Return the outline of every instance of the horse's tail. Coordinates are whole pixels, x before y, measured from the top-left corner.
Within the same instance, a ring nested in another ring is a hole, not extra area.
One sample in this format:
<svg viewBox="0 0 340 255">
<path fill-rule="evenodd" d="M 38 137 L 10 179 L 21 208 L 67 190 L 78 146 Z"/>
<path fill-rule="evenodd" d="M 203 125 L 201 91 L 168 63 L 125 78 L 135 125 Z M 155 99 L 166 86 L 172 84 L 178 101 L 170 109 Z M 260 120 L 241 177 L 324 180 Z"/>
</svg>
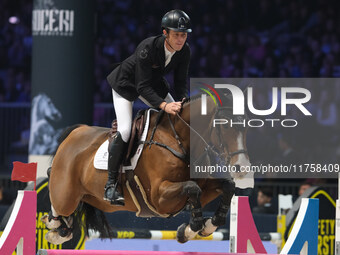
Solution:
<svg viewBox="0 0 340 255">
<path fill-rule="evenodd" d="M 80 202 L 80 203 L 78 207 L 73 216 L 74 222 L 73 226 L 75 227 L 79 226 L 79 227 L 84 229 L 87 236 L 90 236 L 89 230 L 99 233 L 101 239 L 102 238 L 108 238 L 112 239 L 114 237 L 112 229 L 110 225 L 107 220 L 106 216 L 103 211 L 100 210 L 84 202 Z"/>
</svg>

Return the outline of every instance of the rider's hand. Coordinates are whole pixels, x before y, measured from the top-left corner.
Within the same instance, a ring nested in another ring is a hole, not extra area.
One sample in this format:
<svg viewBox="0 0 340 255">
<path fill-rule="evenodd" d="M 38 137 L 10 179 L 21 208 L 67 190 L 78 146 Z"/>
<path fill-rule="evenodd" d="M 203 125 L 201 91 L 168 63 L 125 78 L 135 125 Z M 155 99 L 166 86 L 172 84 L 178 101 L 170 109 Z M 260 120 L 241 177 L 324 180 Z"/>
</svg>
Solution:
<svg viewBox="0 0 340 255">
<path fill-rule="evenodd" d="M 182 106 L 181 102 L 173 102 L 169 103 L 163 102 L 162 104 L 161 102 L 160 108 L 162 109 L 166 112 L 170 114 L 175 115 L 180 112 Z"/>
</svg>

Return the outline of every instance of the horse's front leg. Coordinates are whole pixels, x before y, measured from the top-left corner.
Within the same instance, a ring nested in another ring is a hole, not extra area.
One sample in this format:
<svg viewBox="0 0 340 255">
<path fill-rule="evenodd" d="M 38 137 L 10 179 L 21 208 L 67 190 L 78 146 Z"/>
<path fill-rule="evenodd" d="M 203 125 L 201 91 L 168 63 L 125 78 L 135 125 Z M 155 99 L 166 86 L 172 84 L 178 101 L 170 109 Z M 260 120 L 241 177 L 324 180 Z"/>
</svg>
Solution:
<svg viewBox="0 0 340 255">
<path fill-rule="evenodd" d="M 174 182 L 164 181 L 159 187 L 159 210 L 163 211 L 163 213 L 168 212 L 174 212 L 178 211 L 185 206 L 187 202 L 191 207 L 191 215 L 189 224 L 185 223 L 180 226 L 177 230 L 177 238 L 178 242 L 183 243 L 194 238 L 197 234 L 203 227 L 203 223 L 202 210 L 200 199 L 201 195 L 201 190 L 197 183 L 193 181 L 179 182 L 178 183 Z"/>
<path fill-rule="evenodd" d="M 199 235 L 204 236 L 208 236 L 214 232 L 218 227 L 225 225 L 226 221 L 226 217 L 230 207 L 231 200 L 235 192 L 235 183 L 231 180 L 224 180 L 222 183 L 222 197 L 218 208 L 213 217 L 211 218 L 206 219 L 204 223 L 204 228 L 199 233 Z"/>
<path fill-rule="evenodd" d="M 203 227 L 203 222 L 204 222 L 201 203 L 200 200 L 202 191 L 195 181 L 187 181 L 183 186 L 182 194 L 186 195 L 188 198 L 188 202 L 190 206 L 190 212 L 191 212 L 189 225 L 185 223 L 178 227 L 177 232 L 177 238 L 178 242 L 183 243 L 187 242 L 189 240 L 193 239 Z"/>
</svg>

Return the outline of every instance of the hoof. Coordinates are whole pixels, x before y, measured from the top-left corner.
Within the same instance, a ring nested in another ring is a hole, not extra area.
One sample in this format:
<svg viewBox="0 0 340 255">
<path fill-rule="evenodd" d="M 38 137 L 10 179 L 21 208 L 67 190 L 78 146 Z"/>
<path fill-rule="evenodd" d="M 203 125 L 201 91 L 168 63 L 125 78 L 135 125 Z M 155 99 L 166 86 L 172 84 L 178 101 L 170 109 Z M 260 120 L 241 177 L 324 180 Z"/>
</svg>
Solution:
<svg viewBox="0 0 340 255">
<path fill-rule="evenodd" d="M 185 235 L 185 230 L 188 225 L 187 223 L 184 223 L 178 227 L 177 232 L 176 238 L 179 243 L 185 243 L 189 240 L 188 239 Z"/>
<path fill-rule="evenodd" d="M 204 224 L 203 224 L 204 226 L 202 230 L 200 231 L 199 231 L 198 235 L 202 237 L 206 237 L 211 235 L 217 228 L 218 227 L 212 224 L 212 219 L 210 216 L 209 218 L 205 218 L 204 220 Z"/>
<path fill-rule="evenodd" d="M 56 230 L 51 230 L 45 235 L 45 239 L 49 242 L 55 245 L 58 245 L 68 241 L 72 239 L 73 238 L 73 234 L 71 232 L 68 236 L 62 237 L 60 236 Z"/>
<path fill-rule="evenodd" d="M 58 219 L 57 221 L 52 219 L 53 220 L 49 221 L 49 215 L 45 215 L 41 217 L 40 220 L 45 224 L 48 229 L 55 229 L 59 227 L 60 227 L 61 223 Z"/>
</svg>

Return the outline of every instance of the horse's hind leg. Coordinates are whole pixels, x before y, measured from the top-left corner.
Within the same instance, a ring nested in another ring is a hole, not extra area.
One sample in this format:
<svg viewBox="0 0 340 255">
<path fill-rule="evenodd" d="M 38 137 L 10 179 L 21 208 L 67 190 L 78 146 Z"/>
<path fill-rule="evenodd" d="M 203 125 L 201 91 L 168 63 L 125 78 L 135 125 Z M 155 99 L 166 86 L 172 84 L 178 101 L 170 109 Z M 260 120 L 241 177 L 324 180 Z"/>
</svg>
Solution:
<svg viewBox="0 0 340 255">
<path fill-rule="evenodd" d="M 76 209 L 78 205 L 81 196 L 78 190 L 72 190 L 72 178 L 63 178 L 64 181 L 62 182 L 58 180 L 62 179 L 62 178 L 54 175 L 57 171 L 51 171 L 51 177 L 49 185 L 50 190 L 51 210 L 49 215 L 43 216 L 41 219 L 50 230 L 45 236 L 45 239 L 49 242 L 55 244 L 60 244 L 70 240 L 74 236 L 72 235 L 73 227 L 73 213 Z"/>
<path fill-rule="evenodd" d="M 44 215 L 41 219 L 42 222 L 45 223 L 46 227 L 51 230 L 44 236 L 47 241 L 56 245 L 61 244 L 72 239 L 73 235 L 72 233 L 73 217 L 72 215 L 68 217 L 56 216 L 57 215 L 53 207 L 54 206 L 51 206 L 51 210 L 48 215 Z"/>
<path fill-rule="evenodd" d="M 204 223 L 204 228 L 198 233 L 202 236 L 208 236 L 214 232 L 218 227 L 225 225 L 226 221 L 226 217 L 229 210 L 230 205 L 233 194 L 234 196 L 235 190 L 235 183 L 231 180 L 224 180 L 222 183 L 222 191 L 223 191 L 221 200 L 218 208 L 213 217 L 211 218 L 206 219 Z"/>
<path fill-rule="evenodd" d="M 52 230 L 56 230 L 61 237 L 65 237 L 67 236 L 69 240 L 71 236 L 70 234 L 71 230 L 68 226 L 72 225 L 72 216 L 65 218 L 58 216 L 57 212 L 55 210 L 51 204 L 51 209 L 48 215 L 45 215 L 41 217 L 41 221 L 45 224 L 48 229 Z M 50 179 L 51 172 L 52 168 L 50 166 L 47 171 L 47 174 Z"/>
<path fill-rule="evenodd" d="M 51 210 L 48 215 L 45 215 L 41 217 L 41 221 L 45 224 L 48 229 L 56 229 L 61 226 L 61 222 L 54 209 L 52 205 L 51 208 Z"/>
</svg>

